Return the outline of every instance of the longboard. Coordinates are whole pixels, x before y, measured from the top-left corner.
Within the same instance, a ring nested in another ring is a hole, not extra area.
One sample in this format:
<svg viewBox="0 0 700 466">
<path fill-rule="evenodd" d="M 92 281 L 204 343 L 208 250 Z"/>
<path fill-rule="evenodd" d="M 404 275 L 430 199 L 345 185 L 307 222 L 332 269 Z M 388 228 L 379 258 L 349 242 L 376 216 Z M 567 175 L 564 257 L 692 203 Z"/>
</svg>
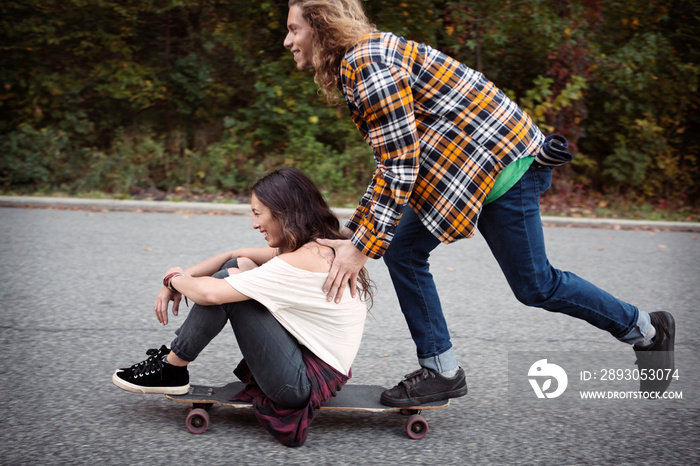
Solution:
<svg viewBox="0 0 700 466">
<path fill-rule="evenodd" d="M 380 403 L 380 397 L 385 388 L 377 385 L 367 385 L 351 384 L 343 387 L 321 410 L 338 411 L 372 412 L 376 413 L 387 412 L 398 412 L 408 417 L 406 424 L 406 434 L 413 439 L 422 439 L 428 434 L 428 423 L 422 415 L 422 410 L 430 410 L 441 409 L 449 406 L 449 400 L 444 400 L 411 407 L 389 407 Z M 198 385 L 191 385 L 188 394 L 178 395 L 166 395 L 167 399 L 177 402 L 190 403 L 194 406 L 186 418 L 186 429 L 193 434 L 201 434 L 208 429 L 210 419 L 207 411 L 214 405 L 237 409 L 252 409 L 251 402 L 229 401 L 244 388 L 244 384 L 240 382 L 233 382 L 221 387 L 214 387 Z"/>
</svg>

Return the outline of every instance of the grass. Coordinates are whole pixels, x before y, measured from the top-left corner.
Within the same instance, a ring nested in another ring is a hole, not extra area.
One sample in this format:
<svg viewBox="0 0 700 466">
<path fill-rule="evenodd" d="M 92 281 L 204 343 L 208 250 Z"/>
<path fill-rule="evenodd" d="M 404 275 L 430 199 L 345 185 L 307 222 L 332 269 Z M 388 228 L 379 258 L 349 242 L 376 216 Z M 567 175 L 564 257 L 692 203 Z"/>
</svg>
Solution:
<svg viewBox="0 0 700 466">
<path fill-rule="evenodd" d="M 677 202 L 671 203 L 663 201 L 654 204 L 647 201 L 637 201 L 616 196 L 591 195 L 583 200 L 579 197 L 572 199 L 545 193 L 541 198 L 541 211 L 543 215 L 569 217 L 602 218 L 660 221 L 673 221 L 700 222 L 700 207 Z"/>
</svg>

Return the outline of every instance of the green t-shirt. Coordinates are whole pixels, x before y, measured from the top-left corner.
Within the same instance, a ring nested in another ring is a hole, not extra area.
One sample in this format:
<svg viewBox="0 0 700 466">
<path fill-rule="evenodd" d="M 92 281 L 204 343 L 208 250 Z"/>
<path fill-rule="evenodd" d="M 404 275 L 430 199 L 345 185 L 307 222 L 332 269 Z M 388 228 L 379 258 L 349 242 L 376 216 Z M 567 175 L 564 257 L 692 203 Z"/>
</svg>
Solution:
<svg viewBox="0 0 700 466">
<path fill-rule="evenodd" d="M 511 188 L 515 185 L 529 168 L 534 161 L 534 156 L 530 156 L 519 159 L 505 167 L 500 173 L 496 179 L 493 187 L 483 204 L 486 205 L 496 200 L 506 193 Z"/>
</svg>

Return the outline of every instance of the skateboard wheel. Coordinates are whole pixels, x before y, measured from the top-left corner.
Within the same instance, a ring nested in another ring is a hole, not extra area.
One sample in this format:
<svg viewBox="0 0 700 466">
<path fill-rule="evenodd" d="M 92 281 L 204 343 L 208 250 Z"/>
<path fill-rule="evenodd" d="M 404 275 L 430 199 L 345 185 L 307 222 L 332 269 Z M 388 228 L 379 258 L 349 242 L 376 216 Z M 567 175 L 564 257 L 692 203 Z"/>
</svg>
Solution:
<svg viewBox="0 0 700 466">
<path fill-rule="evenodd" d="M 428 423 L 422 415 L 414 414 L 409 417 L 406 423 L 406 431 L 409 437 L 416 440 L 423 439 L 427 435 L 428 431 Z"/>
<path fill-rule="evenodd" d="M 186 419 L 186 427 L 189 432 L 193 434 L 200 434 L 206 431 L 208 427 L 209 423 L 209 416 L 206 410 L 200 408 L 196 408 L 191 410 Z"/>
</svg>

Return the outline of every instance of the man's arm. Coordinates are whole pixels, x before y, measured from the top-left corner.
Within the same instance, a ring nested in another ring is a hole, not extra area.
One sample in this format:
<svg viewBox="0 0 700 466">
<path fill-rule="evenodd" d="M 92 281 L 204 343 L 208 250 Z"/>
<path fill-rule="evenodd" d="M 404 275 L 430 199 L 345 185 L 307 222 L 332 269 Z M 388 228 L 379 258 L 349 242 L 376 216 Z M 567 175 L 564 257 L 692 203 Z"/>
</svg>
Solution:
<svg viewBox="0 0 700 466">
<path fill-rule="evenodd" d="M 373 149 L 377 165 L 371 182 L 359 205 L 348 224 L 353 231 L 352 243 L 368 258 L 378 258 L 382 256 L 392 239 L 403 209 L 408 202 L 418 175 L 420 149 L 414 111 L 414 103 L 409 77 L 405 70 L 396 68 L 380 63 L 368 63 L 355 70 L 349 65 L 341 67 L 341 76 L 344 81 L 344 89 L 354 122 Z"/>
<path fill-rule="evenodd" d="M 413 107 L 413 98 L 406 72 L 380 64 L 370 64 L 359 70 L 352 70 L 346 66 L 341 71 L 349 103 L 354 107 L 353 119 L 365 138 L 373 148 L 377 165 L 372 181 L 360 204 L 348 224 L 352 229 L 346 227 L 342 232 L 349 240 L 317 240 L 322 244 L 332 247 L 336 254 L 331 270 L 323 288 L 328 294 L 328 300 L 340 301 L 348 284 L 353 298 L 356 292 L 358 275 L 368 258 L 378 258 L 383 255 L 392 239 L 403 209 L 407 203 L 417 177 L 419 158 L 419 144 Z"/>
</svg>

